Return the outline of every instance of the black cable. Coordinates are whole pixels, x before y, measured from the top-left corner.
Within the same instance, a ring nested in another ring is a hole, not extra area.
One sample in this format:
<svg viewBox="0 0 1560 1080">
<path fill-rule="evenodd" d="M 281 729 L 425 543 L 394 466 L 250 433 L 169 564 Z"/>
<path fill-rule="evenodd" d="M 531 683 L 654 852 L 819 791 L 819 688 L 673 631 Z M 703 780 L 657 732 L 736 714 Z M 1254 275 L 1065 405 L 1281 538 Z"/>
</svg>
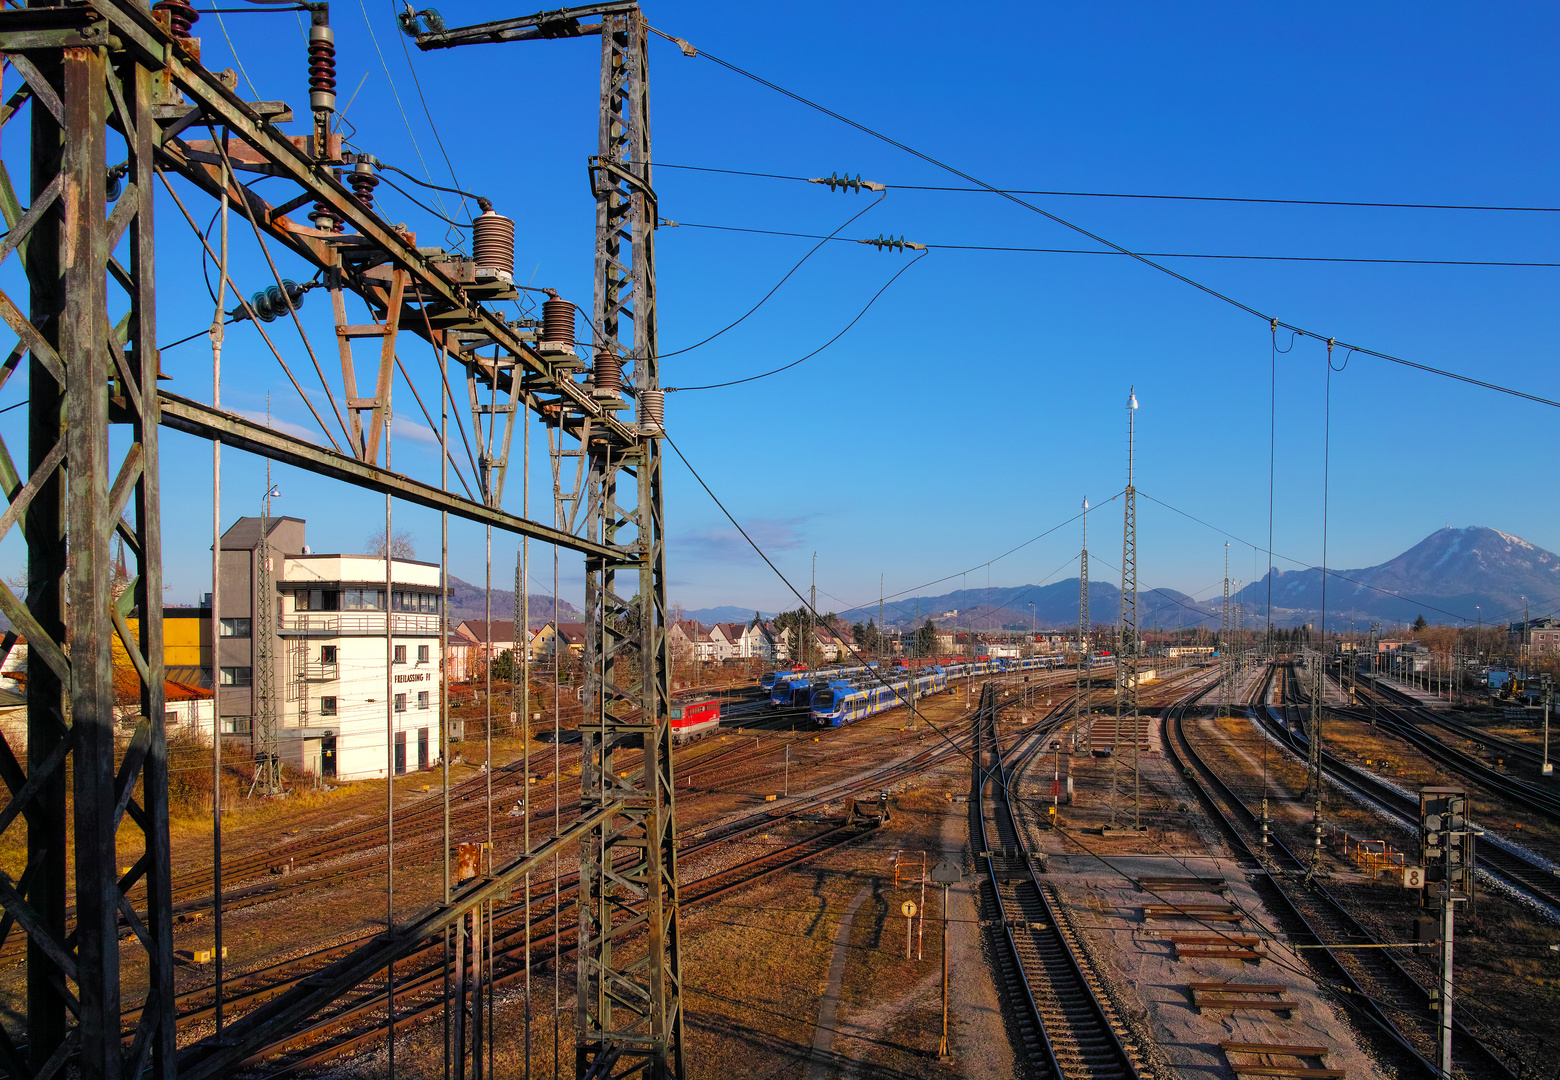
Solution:
<svg viewBox="0 0 1560 1080">
<path fill-rule="evenodd" d="M 1269 323 L 1273 322 L 1298 334 L 1322 341 L 1336 341 L 1335 336 L 1310 331 L 1274 318 L 1230 296 L 1155 261 L 1150 257 L 1132 251 L 1074 223 L 873 129 L 700 49 L 695 53 L 735 73 L 749 79 L 969 182 L 984 190 L 1000 196 L 1053 222 L 1114 250 L 1227 304 Z M 1336 342 L 1357 352 L 1404 366 L 1560 409 L 1560 402 L 1378 351 Z M 676 41 L 657 29 L 658 34 Z"/>
<path fill-rule="evenodd" d="M 30 399 L 24 399 L 19 402 L 4 408 L 0 408 L 0 415 L 28 404 Z"/>
<path fill-rule="evenodd" d="M 819 238 L 819 242 L 813 247 L 761 298 L 749 309 L 734 321 L 695 344 L 670 352 L 659 353 L 658 358 L 663 359 L 691 351 L 704 345 L 739 325 L 766 303 L 801 266 L 826 243 L 862 216 L 880 204 L 887 195 L 886 190 L 879 193 L 878 197 L 826 236 Z"/>
<path fill-rule="evenodd" d="M 881 295 L 901 276 L 930 253 L 921 252 L 898 271 L 869 299 L 867 303 L 847 325 L 817 349 L 786 365 L 757 375 L 721 383 L 689 387 L 667 387 L 665 392 L 694 391 L 728 387 L 762 379 L 785 371 L 795 367 L 828 348 L 854 326 L 862 318 Z"/>
<path fill-rule="evenodd" d="M 416 66 L 411 61 L 405 35 L 398 35 L 401 42 L 406 63 L 412 76 L 415 88 L 432 133 L 449 170 L 453 184 L 458 185 L 459 180 L 428 106 L 416 72 Z M 448 190 L 465 198 L 477 198 L 468 193 L 454 188 Z M 389 5 L 396 16 L 396 0 L 389 0 Z M 465 210 L 465 205 L 463 200 L 461 209 Z"/>
<path fill-rule="evenodd" d="M 1136 193 L 1117 193 L 1003 188 L 994 192 L 1000 194 L 1118 199 L 1188 201 L 1375 208 L 1523 212 L 1560 212 L 1560 207 L 1406 203 L 1366 201 L 1289 199 L 1256 197 L 1233 197 Z M 816 182 L 813 178 L 799 176 L 711 167 L 655 162 L 653 167 L 793 181 Z M 992 194 L 994 189 L 984 187 L 961 187 L 891 183 L 887 187 L 906 190 Z"/>
<path fill-rule="evenodd" d="M 420 179 L 409 173 L 395 166 L 376 159 L 377 167 L 382 170 L 394 172 L 423 187 L 443 192 L 450 193 L 475 200 L 481 197 L 458 188 L 444 186 Z"/>
<path fill-rule="evenodd" d="M 382 176 L 379 178 L 387 185 L 424 211 L 456 228 L 463 229 L 473 228 L 471 224 L 454 221 L 438 211 L 426 205 L 386 177 Z M 400 170 L 396 169 L 395 171 L 404 175 Z M 381 168 L 390 168 L 385 166 Z"/>
<path fill-rule="evenodd" d="M 1336 257 L 1173 252 L 1144 252 L 1138 254 L 1155 258 L 1166 258 L 1319 263 L 1489 267 L 1560 269 L 1560 262 L 1536 262 L 1477 260 Z M 926 243 L 928 249 L 1017 253 L 1062 254 L 1122 257 L 1122 252 L 1081 249 L 988 245 Z M 664 223 L 669 226 L 812 239 L 831 239 L 813 234 L 678 221 Z M 845 242 L 863 242 L 843 237 Z"/>
<path fill-rule="evenodd" d="M 167 344 L 158 346 L 158 351 L 164 351 L 185 343 L 201 336 L 209 334 L 211 330 L 209 326 L 190 335 Z M 224 320 L 224 325 L 229 325 L 239 320 L 231 316 Z"/>
</svg>

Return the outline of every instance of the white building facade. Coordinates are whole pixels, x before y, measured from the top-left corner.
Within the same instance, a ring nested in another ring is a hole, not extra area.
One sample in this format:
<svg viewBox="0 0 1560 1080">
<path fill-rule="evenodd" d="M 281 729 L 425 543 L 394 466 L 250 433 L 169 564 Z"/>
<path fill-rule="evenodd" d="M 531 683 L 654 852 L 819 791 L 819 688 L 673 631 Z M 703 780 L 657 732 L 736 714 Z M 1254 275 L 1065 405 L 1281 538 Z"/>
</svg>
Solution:
<svg viewBox="0 0 1560 1080">
<path fill-rule="evenodd" d="M 374 555 L 286 555 L 276 577 L 279 645 L 274 663 L 278 703 L 279 753 L 284 764 L 325 781 L 382 777 L 430 768 L 439 758 L 439 730 L 443 680 L 441 646 L 442 611 L 438 565 L 392 559 L 388 591 L 385 559 Z"/>
</svg>

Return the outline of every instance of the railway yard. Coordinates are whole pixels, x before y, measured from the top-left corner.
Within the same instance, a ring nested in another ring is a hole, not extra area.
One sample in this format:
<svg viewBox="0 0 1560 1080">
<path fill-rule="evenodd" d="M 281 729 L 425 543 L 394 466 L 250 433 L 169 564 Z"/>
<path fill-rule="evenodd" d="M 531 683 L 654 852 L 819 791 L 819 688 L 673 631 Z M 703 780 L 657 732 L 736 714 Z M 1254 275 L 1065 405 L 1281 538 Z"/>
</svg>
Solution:
<svg viewBox="0 0 1560 1080">
<path fill-rule="evenodd" d="M 1420 901 L 1395 878 L 1417 859 L 1418 787 L 1465 780 L 1481 827 L 1478 897 L 1458 928 L 1455 1067 L 1461 1077 L 1540 1076 L 1560 1033 L 1560 935 L 1560 795 L 1538 781 L 1523 731 L 1474 726 L 1385 683 L 1364 682 L 1325 715 L 1323 831 L 1317 860 L 1299 715 L 1308 703 L 1290 662 L 1243 670 L 1225 707 L 1217 667 L 1185 667 L 1143 687 L 1139 724 L 1116 726 L 1110 676 L 1096 668 L 1079 710 L 1074 672 L 976 677 L 917 703 L 839 727 L 815 729 L 804 709 L 776 709 L 753 690 L 729 689 L 720 731 L 677 750 L 674 764 L 687 1035 L 700 1075 L 1169 1077 L 1198 1075 L 1435 1076 L 1436 1036 L 1431 959 L 1408 947 Z M 227 1024 L 293 988 L 385 928 L 386 833 L 384 784 L 362 783 L 228 831 L 222 865 L 226 965 L 221 1006 Z M 578 848 L 555 855 L 493 905 L 487 935 L 491 1076 L 549 1075 L 572 1067 Z M 489 772 L 475 743 L 451 773 L 447 815 L 452 842 L 488 842 L 483 871 L 540 846 L 577 813 L 578 744 L 498 740 Z M 302 1029 L 279 1034 L 241 1067 L 244 1077 L 383 1074 L 390 972 L 382 969 Z M 182 832 L 174 847 L 179 1031 L 184 1044 L 211 1036 L 217 1009 L 212 980 L 210 835 Z M 445 802 L 434 771 L 398 781 L 393 799 L 394 919 L 442 898 Z M 397 1076 L 442 1075 L 446 967 L 438 937 L 403 950 L 393 966 Z M 950 961 L 948 1054 L 940 1057 L 943 927 Z M 14 943 L 1 954 L 8 993 L 19 994 L 26 968 Z M 947 905 L 926 873 L 945 859 L 960 869 Z"/>
</svg>

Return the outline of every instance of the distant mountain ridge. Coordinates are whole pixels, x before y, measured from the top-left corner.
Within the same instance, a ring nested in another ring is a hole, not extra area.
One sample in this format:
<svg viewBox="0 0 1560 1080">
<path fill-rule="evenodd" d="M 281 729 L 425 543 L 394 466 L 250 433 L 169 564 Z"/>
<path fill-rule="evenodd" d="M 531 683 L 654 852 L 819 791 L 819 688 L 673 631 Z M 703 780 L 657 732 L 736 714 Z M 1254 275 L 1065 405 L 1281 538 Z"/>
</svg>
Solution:
<svg viewBox="0 0 1560 1080">
<path fill-rule="evenodd" d="M 1328 571 L 1325 600 L 1327 626 L 1334 629 L 1363 621 L 1407 624 L 1422 615 L 1428 622 L 1501 624 L 1522 620 L 1525 595 L 1532 618 L 1553 613 L 1560 601 L 1560 557 L 1519 537 L 1492 528 L 1475 526 L 1463 528 L 1442 528 L 1394 558 L 1373 567 Z M 1273 572 L 1273 621 L 1286 625 L 1319 620 L 1323 608 L 1322 575 L 1318 568 Z M 1267 608 L 1267 577 L 1241 590 L 1248 617 Z"/>
<path fill-rule="evenodd" d="M 929 618 L 940 627 L 984 631 L 1036 628 L 1053 629 L 1078 626 L 1079 579 L 1073 578 L 1048 584 L 956 590 L 945 594 L 897 599 L 884 604 L 883 622 L 889 629 L 919 627 Z M 1212 607 L 1176 590 L 1149 588 L 1138 592 L 1138 616 L 1141 627 L 1193 626 L 1206 622 Z M 1090 624 L 1113 624 L 1119 619 L 1121 596 L 1118 586 L 1105 581 L 1090 581 Z M 878 606 L 870 605 L 839 613 L 847 622 L 877 621 Z"/>
<path fill-rule="evenodd" d="M 452 626 L 466 620 L 481 621 L 488 615 L 482 587 L 449 575 L 450 595 L 447 606 L 448 615 Z M 539 628 L 553 619 L 553 596 L 546 594 L 529 594 L 529 624 L 531 629 Z M 494 621 L 510 621 L 514 619 L 515 591 L 495 588 L 491 590 L 491 616 Z M 576 622 L 582 619 L 580 611 L 560 598 L 558 602 L 558 618 L 560 622 Z"/>
</svg>

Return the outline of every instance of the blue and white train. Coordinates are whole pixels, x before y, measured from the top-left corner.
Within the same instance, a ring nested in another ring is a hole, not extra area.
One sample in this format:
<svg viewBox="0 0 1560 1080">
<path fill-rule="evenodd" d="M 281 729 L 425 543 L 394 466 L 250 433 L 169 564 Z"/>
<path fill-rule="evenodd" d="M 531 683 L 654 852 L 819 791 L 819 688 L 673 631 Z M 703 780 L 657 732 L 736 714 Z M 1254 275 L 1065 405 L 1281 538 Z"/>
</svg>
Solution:
<svg viewBox="0 0 1560 1080">
<path fill-rule="evenodd" d="M 853 684 L 834 683 L 814 691 L 811 697 L 811 716 L 815 726 L 826 727 L 847 723 L 870 716 L 947 689 L 957 680 L 988 675 L 1053 669 L 1065 666 L 1065 658 L 1057 655 L 1025 658 L 1003 658 L 962 662 L 945 666 L 935 666 L 889 676 L 886 685 L 880 679 L 860 680 Z"/>
</svg>

